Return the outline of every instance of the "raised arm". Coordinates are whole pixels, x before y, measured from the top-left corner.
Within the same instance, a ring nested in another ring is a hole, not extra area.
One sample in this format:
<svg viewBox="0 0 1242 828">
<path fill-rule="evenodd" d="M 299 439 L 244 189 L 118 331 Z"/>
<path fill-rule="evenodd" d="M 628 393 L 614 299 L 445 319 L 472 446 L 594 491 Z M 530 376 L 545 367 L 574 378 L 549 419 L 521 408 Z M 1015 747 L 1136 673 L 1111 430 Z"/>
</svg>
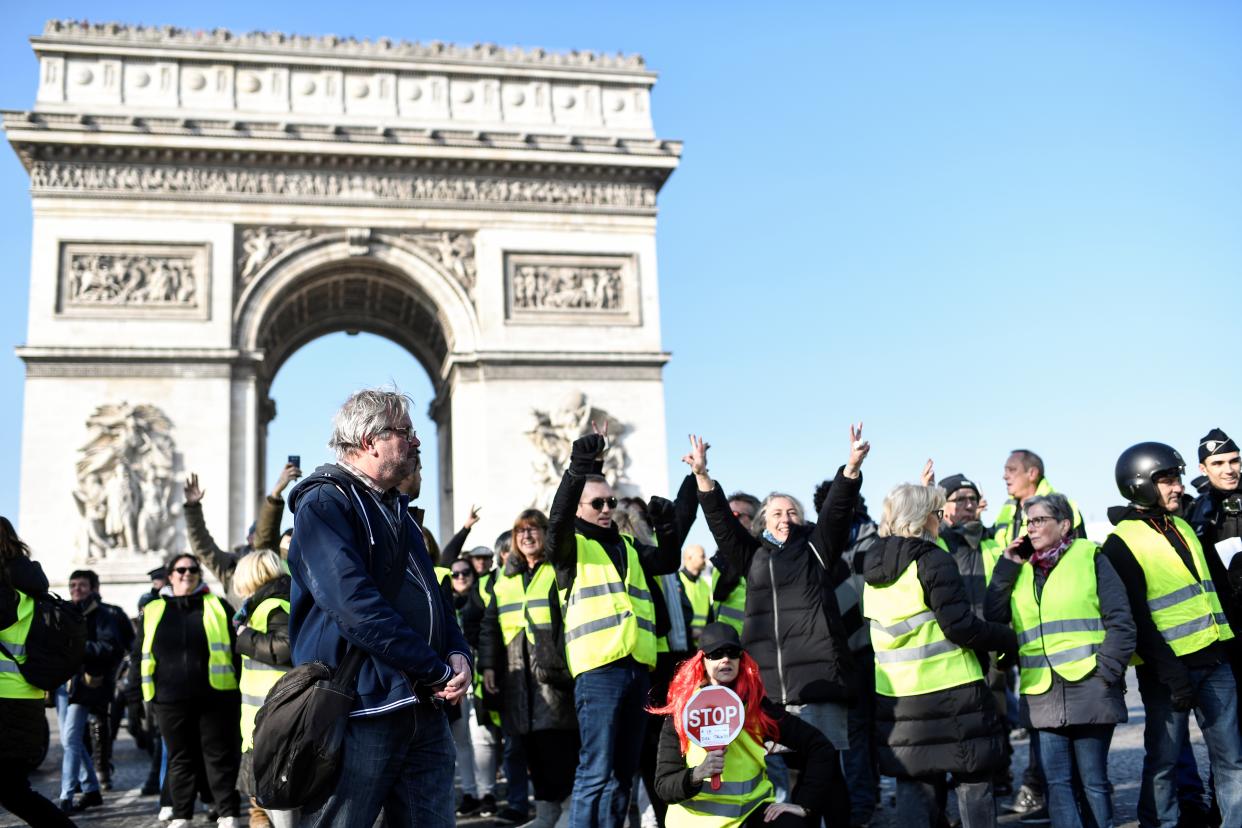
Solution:
<svg viewBox="0 0 1242 828">
<path fill-rule="evenodd" d="M 563 589 L 569 585 L 561 582 L 562 573 L 573 570 L 576 560 L 576 547 L 574 523 L 577 507 L 585 482 L 585 475 L 598 473 L 602 468 L 602 457 L 607 448 L 607 441 L 602 434 L 589 434 L 578 438 L 572 445 L 570 464 L 563 475 L 549 511 L 549 521 L 545 544 L 546 558 L 558 571 L 558 583 Z"/>
<path fill-rule="evenodd" d="M 449 540 L 440 553 L 439 565 L 445 567 L 451 567 L 452 562 L 459 558 L 462 550 L 472 528 L 479 520 L 478 512 L 480 508 L 472 504 L 470 513 L 460 530 Z"/>
<path fill-rule="evenodd" d="M 711 445 L 693 433 L 690 437 L 691 451 L 680 459 L 689 466 L 696 485 L 698 500 L 710 531 L 727 566 L 740 578 L 748 574 L 752 556 L 761 543 L 747 531 L 729 509 L 728 502 L 721 487 L 710 475 L 707 464 L 707 453 Z"/>
<path fill-rule="evenodd" d="M 686 474 L 674 500 L 675 515 L 680 535 L 677 540 L 678 547 L 684 547 L 688 535 L 697 517 L 698 506 L 697 485 L 693 474 Z"/>
<path fill-rule="evenodd" d="M 197 474 L 192 473 L 187 477 L 184 487 L 184 512 L 187 535 L 191 551 L 223 584 L 226 592 L 231 590 L 232 576 L 240 556 L 218 546 L 206 526 L 201 503 L 206 491 L 200 487 Z"/>
<path fill-rule="evenodd" d="M 283 492 L 292 482 L 302 476 L 300 468 L 291 463 L 286 463 L 272 491 L 265 499 L 260 508 L 256 521 L 254 544 L 255 549 L 264 549 L 279 550 L 281 532 L 280 527 L 285 503 Z"/>
<path fill-rule="evenodd" d="M 846 462 L 838 471 L 817 519 L 812 538 L 825 557 L 825 567 L 829 572 L 848 546 L 850 533 L 862 483 L 861 467 L 870 450 L 870 444 L 862 439 L 862 422 L 855 427 L 852 423 L 849 430 L 849 451 Z"/>
</svg>

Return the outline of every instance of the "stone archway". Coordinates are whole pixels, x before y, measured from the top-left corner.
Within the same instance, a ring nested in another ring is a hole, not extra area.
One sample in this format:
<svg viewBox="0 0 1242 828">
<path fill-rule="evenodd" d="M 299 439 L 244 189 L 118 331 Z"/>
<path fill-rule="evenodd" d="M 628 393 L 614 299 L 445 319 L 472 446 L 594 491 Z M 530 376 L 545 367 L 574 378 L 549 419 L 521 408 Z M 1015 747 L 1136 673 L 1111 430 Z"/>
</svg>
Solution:
<svg viewBox="0 0 1242 828">
<path fill-rule="evenodd" d="M 246 35 L 54 21 L 32 43 L 41 65 L 35 107 L 3 115 L 7 137 L 30 175 L 34 218 L 28 341 L 18 351 L 27 366 L 19 528 L 56 582 L 84 557 L 98 566 L 116 601 L 128 601 L 162 553 L 183 547 L 177 475 L 192 466 L 221 494 L 203 502 L 207 522 L 221 543 L 240 537 L 263 492 L 262 458 L 270 379 L 298 346 L 331 330 L 369 330 L 403 345 L 432 376 L 441 468 L 441 533 L 460 523 L 470 502 L 488 505 L 479 537 L 494 537 L 518 510 L 545 497 L 566 459 L 569 441 L 592 415 L 613 418 L 622 445 L 610 473 L 634 490 L 665 491 L 667 479 L 655 234 L 657 194 L 678 163 L 681 144 L 656 137 L 649 108 L 654 76 L 637 57 L 256 34 Z"/>
</svg>

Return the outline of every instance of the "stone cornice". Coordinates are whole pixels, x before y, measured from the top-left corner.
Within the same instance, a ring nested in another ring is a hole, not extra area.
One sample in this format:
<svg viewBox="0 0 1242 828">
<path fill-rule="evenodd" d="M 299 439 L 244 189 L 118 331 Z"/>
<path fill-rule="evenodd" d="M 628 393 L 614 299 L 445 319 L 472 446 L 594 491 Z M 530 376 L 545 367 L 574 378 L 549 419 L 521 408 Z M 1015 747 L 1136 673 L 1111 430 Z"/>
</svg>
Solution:
<svg viewBox="0 0 1242 828">
<path fill-rule="evenodd" d="M 175 48 L 233 53 L 261 53 L 339 58 L 350 57 L 457 64 L 605 70 L 650 76 L 640 55 L 612 55 L 586 51 L 552 52 L 537 48 L 502 47 L 494 44 L 457 45 L 434 41 L 427 44 L 383 38 L 374 41 L 333 35 L 309 36 L 276 32 L 253 32 L 238 34 L 219 28 L 208 31 L 166 26 L 161 27 L 65 20 L 49 20 L 41 37 L 31 38 L 37 48 L 74 44 Z"/>
</svg>

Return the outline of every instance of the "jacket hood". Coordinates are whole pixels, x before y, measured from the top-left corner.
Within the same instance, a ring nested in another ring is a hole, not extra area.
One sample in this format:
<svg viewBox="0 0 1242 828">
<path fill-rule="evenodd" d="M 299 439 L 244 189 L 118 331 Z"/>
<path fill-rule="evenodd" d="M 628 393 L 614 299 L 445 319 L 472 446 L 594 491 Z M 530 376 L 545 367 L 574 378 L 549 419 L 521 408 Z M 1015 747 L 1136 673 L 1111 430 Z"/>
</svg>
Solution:
<svg viewBox="0 0 1242 828">
<path fill-rule="evenodd" d="M 286 574 L 282 574 L 276 578 L 261 585 L 248 600 L 249 607 L 254 608 L 268 598 L 274 597 L 280 599 L 289 600 L 291 585 L 291 577 Z"/>
<path fill-rule="evenodd" d="M 295 485 L 288 496 L 287 501 L 290 511 L 296 512 L 297 503 L 306 493 L 314 490 L 323 485 L 351 486 L 358 482 L 356 478 L 337 465 L 331 463 L 321 465 Z"/>
<path fill-rule="evenodd" d="M 931 551 L 940 549 L 930 542 L 919 538 L 898 537 L 890 536 L 877 539 L 877 543 L 866 552 L 863 568 L 863 575 L 865 582 L 874 586 L 882 586 L 896 581 L 911 563 Z"/>
</svg>

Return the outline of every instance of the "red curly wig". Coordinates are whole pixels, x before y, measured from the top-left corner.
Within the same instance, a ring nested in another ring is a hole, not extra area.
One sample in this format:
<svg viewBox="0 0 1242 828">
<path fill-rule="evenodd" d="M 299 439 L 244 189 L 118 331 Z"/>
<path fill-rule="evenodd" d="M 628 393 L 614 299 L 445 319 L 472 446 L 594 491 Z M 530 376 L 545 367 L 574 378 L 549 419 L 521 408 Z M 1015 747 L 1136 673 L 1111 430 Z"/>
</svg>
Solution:
<svg viewBox="0 0 1242 828">
<path fill-rule="evenodd" d="M 740 697 L 745 709 L 745 731 L 761 745 L 768 741 L 779 741 L 779 727 L 776 721 L 762 709 L 761 702 L 765 695 L 765 689 L 757 663 L 744 651 L 740 660 L 738 674 L 730 688 Z M 700 651 L 680 664 L 669 685 L 666 704 L 661 707 L 648 707 L 649 713 L 671 716 L 679 738 L 682 755 L 688 750 L 689 740 L 684 728 L 683 711 L 687 703 L 699 688 L 709 683 L 704 665 L 704 653 Z"/>
</svg>

